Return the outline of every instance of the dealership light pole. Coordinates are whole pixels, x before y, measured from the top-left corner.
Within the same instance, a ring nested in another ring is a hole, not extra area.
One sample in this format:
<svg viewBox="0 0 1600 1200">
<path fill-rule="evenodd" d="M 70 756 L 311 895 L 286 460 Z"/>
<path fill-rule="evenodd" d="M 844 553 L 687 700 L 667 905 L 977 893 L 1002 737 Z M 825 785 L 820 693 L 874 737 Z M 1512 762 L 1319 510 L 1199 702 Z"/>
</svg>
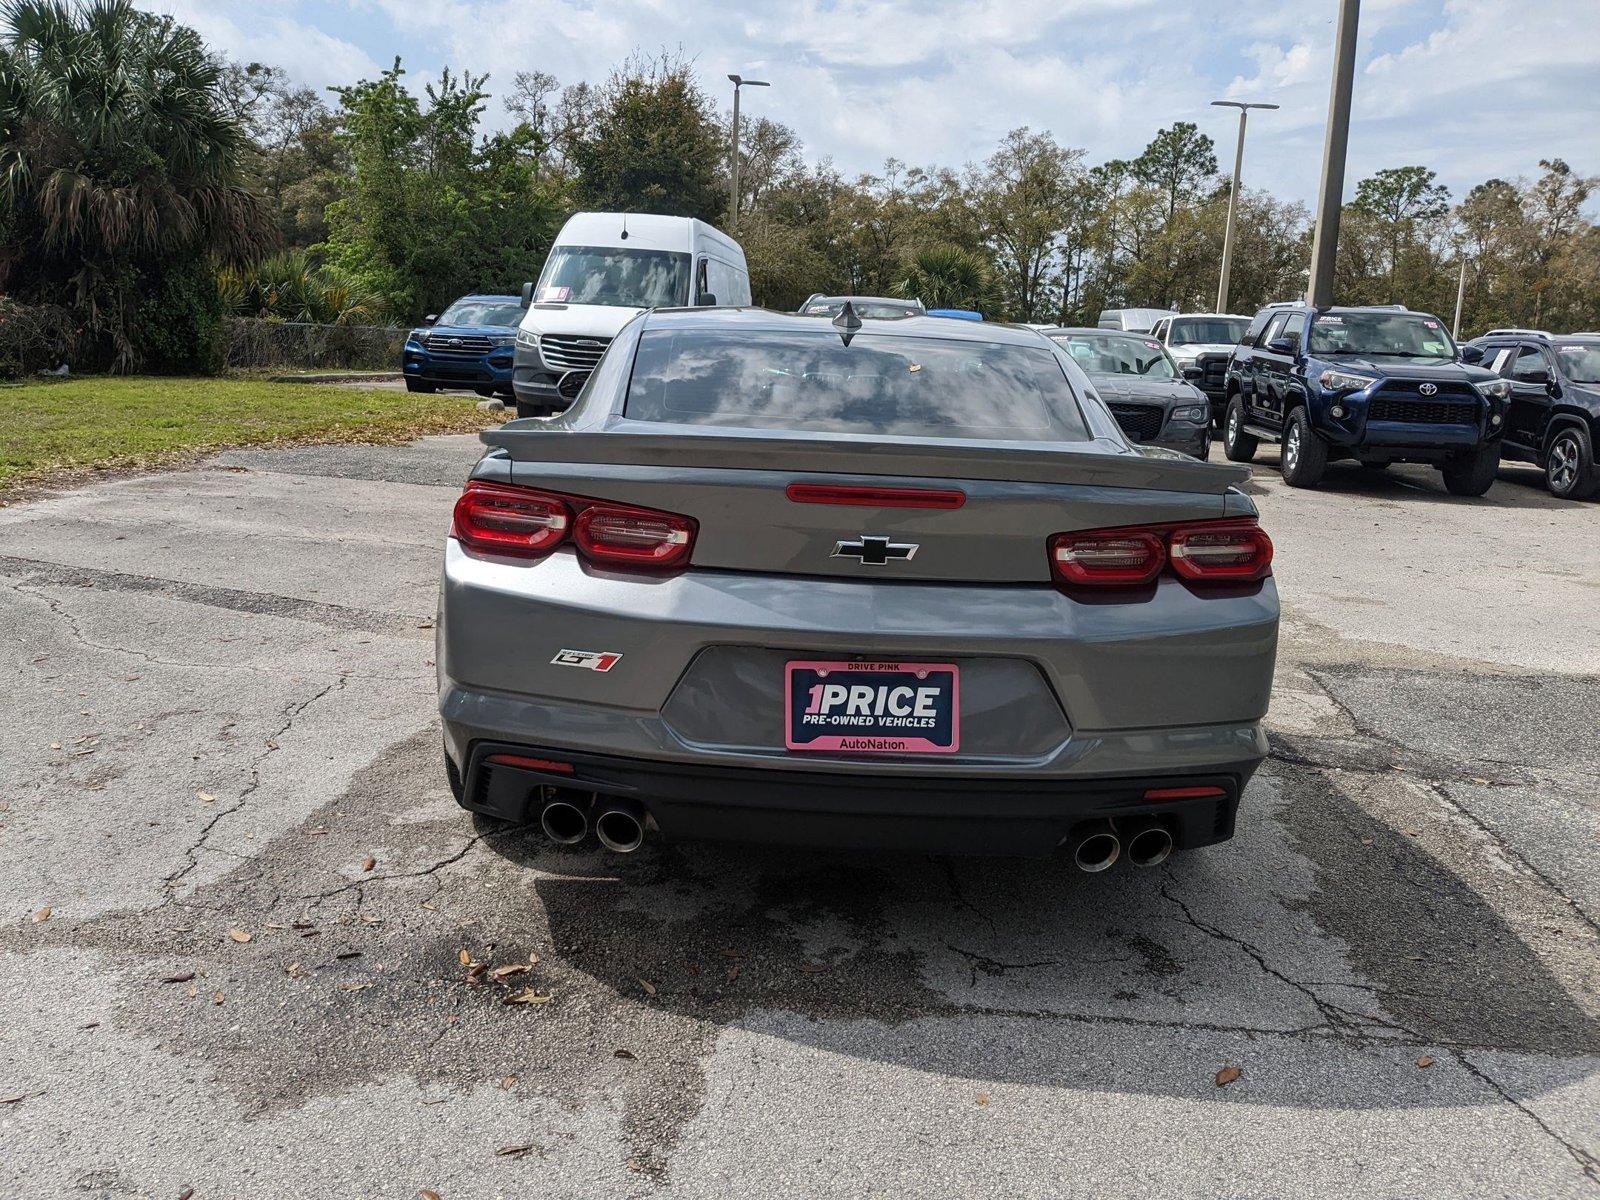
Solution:
<svg viewBox="0 0 1600 1200">
<path fill-rule="evenodd" d="M 740 198 L 740 167 L 739 154 L 740 122 L 740 94 L 742 86 L 763 87 L 770 86 L 769 82 L 743 78 L 735 73 L 726 76 L 734 85 L 731 137 L 730 187 L 731 195 L 728 233 L 736 235 Z"/>
<path fill-rule="evenodd" d="M 1216 311 L 1221 314 L 1227 312 L 1229 286 L 1236 214 L 1241 182 L 1242 157 L 1245 139 L 1248 109 L 1276 110 L 1281 106 L 1275 104 L 1238 102 L 1234 101 L 1214 101 L 1212 106 L 1233 107 L 1239 109 L 1239 122 L 1237 146 L 1226 222 Z"/>
<path fill-rule="evenodd" d="M 1468 257 L 1463 244 L 1458 244 L 1457 248 L 1460 261 L 1458 285 L 1452 329 L 1452 340 L 1458 340 L 1464 301 Z"/>
<path fill-rule="evenodd" d="M 1314 239 L 1308 302 L 1315 307 L 1329 307 L 1333 301 L 1335 269 L 1350 117 L 1360 0 L 1340 0 L 1329 114 Z"/>
</svg>

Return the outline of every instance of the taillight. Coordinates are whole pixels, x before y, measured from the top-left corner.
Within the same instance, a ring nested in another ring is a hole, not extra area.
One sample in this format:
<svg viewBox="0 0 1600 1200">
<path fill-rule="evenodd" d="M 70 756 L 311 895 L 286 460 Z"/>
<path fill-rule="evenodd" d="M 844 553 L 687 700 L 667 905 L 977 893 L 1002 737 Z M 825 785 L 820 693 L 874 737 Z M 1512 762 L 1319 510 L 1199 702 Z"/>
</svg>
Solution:
<svg viewBox="0 0 1600 1200">
<path fill-rule="evenodd" d="M 1257 582 L 1270 574 L 1273 551 L 1271 540 L 1252 518 L 1116 528 L 1056 534 L 1048 542 L 1052 575 L 1060 585 L 1070 587 L 1137 587 L 1152 583 L 1169 563 L 1174 574 L 1190 584 L 1233 584 Z"/>
<path fill-rule="evenodd" d="M 563 497 L 526 488 L 471 481 L 456 503 L 453 516 L 453 532 L 465 547 L 478 552 L 525 558 L 540 557 L 554 549 L 566 536 L 573 517 Z"/>
<path fill-rule="evenodd" d="M 1064 582 L 1081 585 L 1142 585 L 1156 579 L 1166 561 L 1166 546 L 1158 534 L 1147 529 L 1085 531 L 1054 536 L 1050 544 L 1052 566 L 1056 576 Z"/>
<path fill-rule="evenodd" d="M 594 562 L 660 568 L 676 567 L 688 559 L 696 526 L 690 518 L 648 510 L 596 504 L 579 512 L 574 529 L 574 540 L 581 553 Z"/>
<path fill-rule="evenodd" d="M 530 559 L 544 557 L 570 538 L 582 558 L 600 565 L 666 570 L 688 563 L 697 527 L 692 518 L 629 505 L 485 481 L 470 481 L 455 506 L 452 533 L 470 552 Z"/>
<path fill-rule="evenodd" d="M 1197 524 L 1181 526 L 1173 530 L 1169 540 L 1169 556 L 1175 573 L 1187 580 L 1258 581 L 1269 573 L 1273 555 L 1273 546 L 1267 534 L 1253 523 L 1243 524 L 1225 523 L 1211 525 Z"/>
</svg>

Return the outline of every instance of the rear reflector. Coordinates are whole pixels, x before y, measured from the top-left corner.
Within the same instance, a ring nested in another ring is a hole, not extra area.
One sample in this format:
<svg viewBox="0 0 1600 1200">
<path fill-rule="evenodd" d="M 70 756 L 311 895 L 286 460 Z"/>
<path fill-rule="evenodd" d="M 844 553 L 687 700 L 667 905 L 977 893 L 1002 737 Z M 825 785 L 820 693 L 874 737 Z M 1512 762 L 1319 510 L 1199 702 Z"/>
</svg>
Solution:
<svg viewBox="0 0 1600 1200">
<path fill-rule="evenodd" d="M 825 505 L 915 509 L 960 509 L 964 504 L 966 497 L 963 491 L 951 489 L 947 490 L 862 486 L 844 486 L 809 484 L 792 484 L 786 490 L 786 495 L 792 502 Z"/>
<path fill-rule="evenodd" d="M 1212 786 L 1193 786 L 1189 787 L 1159 788 L 1147 790 L 1144 794 L 1144 799 L 1151 801 L 1169 801 L 1206 798 L 1220 798 L 1226 796 L 1226 792 L 1223 788 Z"/>
<path fill-rule="evenodd" d="M 572 763 L 508 754 L 492 754 L 487 759 L 487 763 L 535 771 L 562 774 L 571 774 L 575 771 Z"/>
<path fill-rule="evenodd" d="M 1166 560 L 1165 544 L 1160 536 L 1152 531 L 1132 529 L 1091 531 L 1057 535 L 1051 539 L 1051 562 L 1057 578 L 1070 584 L 1105 585 L 1136 585 L 1149 583 L 1159 574 Z"/>
</svg>

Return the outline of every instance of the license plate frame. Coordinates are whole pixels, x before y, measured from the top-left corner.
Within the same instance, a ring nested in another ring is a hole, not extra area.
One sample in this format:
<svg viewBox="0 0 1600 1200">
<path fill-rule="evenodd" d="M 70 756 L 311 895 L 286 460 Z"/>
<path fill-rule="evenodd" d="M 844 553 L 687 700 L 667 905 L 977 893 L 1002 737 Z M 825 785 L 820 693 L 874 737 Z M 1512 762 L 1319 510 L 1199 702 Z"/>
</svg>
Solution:
<svg viewBox="0 0 1600 1200">
<path fill-rule="evenodd" d="M 957 754 L 960 744 L 960 673 L 958 664 L 925 662 L 791 660 L 785 664 L 784 703 L 785 748 L 792 752 L 820 752 L 856 755 L 895 754 Z M 836 693 L 813 691 L 839 685 L 847 690 L 842 698 Z M 850 688 L 869 687 L 872 695 L 865 700 Z"/>
</svg>

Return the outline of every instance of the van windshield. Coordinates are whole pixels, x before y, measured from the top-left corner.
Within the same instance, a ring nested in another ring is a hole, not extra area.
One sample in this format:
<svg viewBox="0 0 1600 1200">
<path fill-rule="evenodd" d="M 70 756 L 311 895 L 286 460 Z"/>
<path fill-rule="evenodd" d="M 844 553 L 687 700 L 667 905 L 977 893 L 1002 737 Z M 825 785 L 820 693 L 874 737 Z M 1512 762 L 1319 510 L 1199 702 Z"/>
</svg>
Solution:
<svg viewBox="0 0 1600 1200">
<path fill-rule="evenodd" d="M 832 331 L 644 331 L 636 354 L 624 412 L 628 419 L 670 423 L 902 436 L 1041 441 L 1079 441 L 1089 436 L 1061 365 L 1047 348 L 977 341 L 860 334 L 846 341 Z"/>
<path fill-rule="evenodd" d="M 668 251 L 563 245 L 552 248 L 535 292 L 535 302 L 647 308 L 681 306 L 689 303 L 690 255 Z"/>
</svg>

